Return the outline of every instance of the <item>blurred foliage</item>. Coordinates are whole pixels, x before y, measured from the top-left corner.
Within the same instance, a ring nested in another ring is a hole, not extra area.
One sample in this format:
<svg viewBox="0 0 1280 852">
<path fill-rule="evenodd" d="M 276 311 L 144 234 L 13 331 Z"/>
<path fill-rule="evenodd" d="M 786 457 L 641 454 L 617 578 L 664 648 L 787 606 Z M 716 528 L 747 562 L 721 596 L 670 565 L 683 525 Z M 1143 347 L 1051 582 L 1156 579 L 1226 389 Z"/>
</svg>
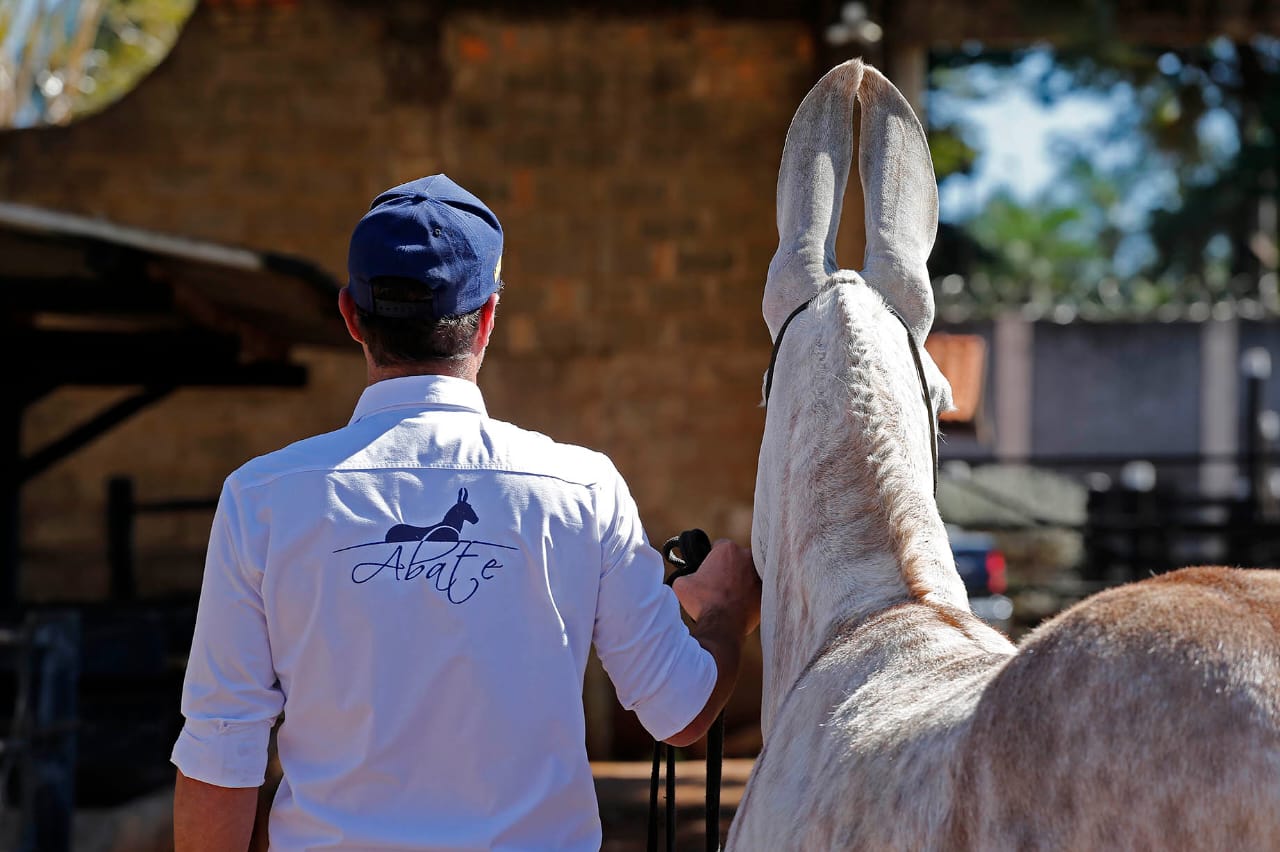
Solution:
<svg viewBox="0 0 1280 852">
<path fill-rule="evenodd" d="M 955 174 L 968 174 L 972 171 L 980 152 L 965 139 L 963 129 L 954 124 L 931 126 L 929 133 L 929 144 L 935 170 L 939 180 Z"/>
<path fill-rule="evenodd" d="M 101 109 L 127 93 L 168 54 L 197 0 L 0 0 L 0 128 L 64 124 Z"/>
<path fill-rule="evenodd" d="M 1280 39 L 1260 35 L 1247 42 L 1219 38 L 1194 49 L 1154 50 L 1102 39 L 1083 51 L 1058 51 L 1043 47 L 1018 52 L 986 53 L 976 50 L 936 58 L 930 88 L 961 99 L 995 99 L 1017 85 L 1050 107 L 1082 92 L 1127 107 L 1114 109 L 1110 125 L 1096 139 L 1062 142 L 1050 154 L 1059 165 L 1051 186 L 1027 201 L 999 191 L 952 230 L 977 245 L 969 251 L 942 248 L 941 258 L 969 258 L 970 264 L 934 269 L 939 276 L 954 272 L 939 292 L 940 305 L 972 315 L 1021 305 L 1034 316 L 1204 318 L 1225 308 L 1246 316 L 1275 315 L 1280 308 L 1276 297 L 1277 239 L 1275 217 L 1280 140 Z M 940 182 L 970 171 L 982 152 L 960 117 L 933 131 L 932 146 Z M 970 160 L 957 155 L 957 138 L 976 153 Z"/>
</svg>

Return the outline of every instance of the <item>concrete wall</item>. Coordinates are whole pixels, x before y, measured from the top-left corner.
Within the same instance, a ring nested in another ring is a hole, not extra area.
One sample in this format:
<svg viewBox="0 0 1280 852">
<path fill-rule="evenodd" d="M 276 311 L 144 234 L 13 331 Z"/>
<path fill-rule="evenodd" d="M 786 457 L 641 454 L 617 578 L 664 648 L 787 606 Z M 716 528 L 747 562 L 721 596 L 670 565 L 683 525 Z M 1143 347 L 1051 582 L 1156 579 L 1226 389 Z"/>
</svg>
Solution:
<svg viewBox="0 0 1280 852">
<path fill-rule="evenodd" d="M 1040 454 L 1148 454 L 1195 453 L 1199 446 L 1199 324 L 1160 324 L 1058 325 L 1041 322 L 1035 326 L 1034 367 L 1033 452 Z"/>
<path fill-rule="evenodd" d="M 1195 455 L 1232 456 L 1245 450 L 1247 383 L 1240 370 L 1244 352 L 1257 346 L 1270 354 L 1273 370 L 1263 385 L 1262 409 L 1280 410 L 1280 322 L 1233 319 L 1166 323 L 1028 323 L 1012 316 L 997 323 L 938 324 L 941 330 L 982 335 L 990 347 L 983 407 L 985 427 L 977 437 L 966 434 L 953 435 L 942 443 L 942 459 L 1115 457 L 1122 458 L 1183 457 L 1160 467 L 1159 480 L 1180 489 L 1218 495 L 1236 494 L 1244 487 L 1234 462 L 1197 463 Z M 1093 468 L 1066 463 L 1060 469 L 1081 477 Z M 1000 334 L 1000 324 L 1021 326 L 1017 334 Z M 1097 466 L 1114 474 L 1120 469 L 1115 465 Z M 1024 373 L 1029 381 L 1016 381 Z"/>
</svg>

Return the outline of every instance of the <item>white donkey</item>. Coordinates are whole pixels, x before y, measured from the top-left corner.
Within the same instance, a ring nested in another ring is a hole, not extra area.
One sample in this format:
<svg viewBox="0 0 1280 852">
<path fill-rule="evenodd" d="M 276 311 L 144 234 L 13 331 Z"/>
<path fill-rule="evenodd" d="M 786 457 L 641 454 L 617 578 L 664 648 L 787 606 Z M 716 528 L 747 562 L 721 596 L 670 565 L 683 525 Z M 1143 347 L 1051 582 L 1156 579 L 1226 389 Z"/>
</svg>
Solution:
<svg viewBox="0 0 1280 852">
<path fill-rule="evenodd" d="M 1189 569 L 1096 595 L 1038 629 L 1018 649 L 971 614 L 933 494 L 935 412 L 949 404 L 949 388 L 921 347 L 934 310 L 925 264 L 936 230 L 937 192 L 923 130 L 904 98 L 880 73 L 854 60 L 829 72 L 802 103 L 788 132 L 778 185 L 779 249 L 769 269 L 763 312 L 775 342 L 790 314 L 802 305 L 777 345 L 756 488 L 752 551 L 763 580 L 764 744 L 729 836 L 730 850 L 1280 850 L 1280 578 L 1275 571 Z M 837 269 L 834 248 L 858 108 L 868 250 L 862 274 Z"/>
</svg>

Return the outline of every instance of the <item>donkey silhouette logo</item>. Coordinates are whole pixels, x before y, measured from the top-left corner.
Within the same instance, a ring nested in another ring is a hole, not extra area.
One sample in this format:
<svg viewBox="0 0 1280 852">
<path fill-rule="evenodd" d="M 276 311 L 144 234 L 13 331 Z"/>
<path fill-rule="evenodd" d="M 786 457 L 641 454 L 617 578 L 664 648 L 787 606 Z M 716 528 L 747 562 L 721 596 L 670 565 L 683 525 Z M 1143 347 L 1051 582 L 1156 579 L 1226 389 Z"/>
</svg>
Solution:
<svg viewBox="0 0 1280 852">
<path fill-rule="evenodd" d="M 379 577 L 384 581 L 407 582 L 416 581 L 427 584 L 452 604 L 463 604 L 474 597 L 482 585 L 497 578 L 507 558 L 506 553 L 518 550 L 514 546 L 462 536 L 465 524 L 477 525 L 479 517 L 469 502 L 468 488 L 459 488 L 455 504 L 446 511 L 439 522 L 425 526 L 397 523 L 389 528 L 382 539 L 348 546 L 332 551 L 336 554 L 359 550 L 358 562 L 344 565 L 353 584 L 362 586 Z"/>
<path fill-rule="evenodd" d="M 447 511 L 439 523 L 424 527 L 419 527 L 408 524 L 398 524 L 389 529 L 384 539 L 386 543 L 397 542 L 424 541 L 435 542 L 459 542 L 464 523 L 476 524 L 479 520 L 473 508 L 468 502 L 468 490 L 463 488 L 459 490 L 456 504 Z"/>
</svg>

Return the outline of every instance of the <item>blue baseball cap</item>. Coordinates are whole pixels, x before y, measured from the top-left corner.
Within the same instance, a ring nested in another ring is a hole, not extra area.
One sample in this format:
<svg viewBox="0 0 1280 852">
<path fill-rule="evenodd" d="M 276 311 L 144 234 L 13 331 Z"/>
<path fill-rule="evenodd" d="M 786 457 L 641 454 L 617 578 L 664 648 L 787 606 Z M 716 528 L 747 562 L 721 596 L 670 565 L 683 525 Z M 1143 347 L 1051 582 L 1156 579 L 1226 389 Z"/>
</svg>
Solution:
<svg viewBox="0 0 1280 852">
<path fill-rule="evenodd" d="M 378 195 L 353 231 L 348 254 L 349 289 L 358 308 L 378 316 L 406 318 L 438 318 L 461 315 L 477 310 L 499 288 L 503 237 L 500 221 L 482 201 L 440 173 L 397 186 Z M 420 302 L 391 302 L 374 298 L 371 282 L 379 277 L 397 277 L 421 282 L 431 293 L 431 300 Z"/>
</svg>

